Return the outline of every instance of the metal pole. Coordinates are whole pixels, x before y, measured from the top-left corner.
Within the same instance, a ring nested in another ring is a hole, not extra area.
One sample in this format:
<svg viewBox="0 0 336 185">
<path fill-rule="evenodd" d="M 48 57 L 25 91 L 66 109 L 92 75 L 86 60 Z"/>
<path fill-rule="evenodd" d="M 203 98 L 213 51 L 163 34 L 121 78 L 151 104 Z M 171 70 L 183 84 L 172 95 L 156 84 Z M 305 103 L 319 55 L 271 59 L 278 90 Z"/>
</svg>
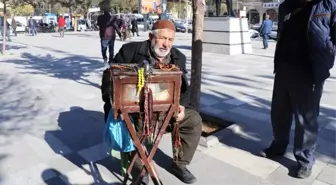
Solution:
<svg viewBox="0 0 336 185">
<path fill-rule="evenodd" d="M 6 17 L 6 3 L 4 0 L 3 4 L 4 8 L 3 13 L 4 13 L 3 18 L 3 32 L 2 39 L 3 37 L 2 51 L 2 55 L 5 55 L 6 47 L 6 29 L 7 25 L 6 22 L 7 24 Z"/>
<path fill-rule="evenodd" d="M 180 0 L 179 3 L 180 4 L 179 11 L 179 19 L 181 19 L 182 10 L 181 3 L 182 0 Z"/>
<path fill-rule="evenodd" d="M 237 1 L 237 13 L 239 9 L 239 1 Z"/>
</svg>

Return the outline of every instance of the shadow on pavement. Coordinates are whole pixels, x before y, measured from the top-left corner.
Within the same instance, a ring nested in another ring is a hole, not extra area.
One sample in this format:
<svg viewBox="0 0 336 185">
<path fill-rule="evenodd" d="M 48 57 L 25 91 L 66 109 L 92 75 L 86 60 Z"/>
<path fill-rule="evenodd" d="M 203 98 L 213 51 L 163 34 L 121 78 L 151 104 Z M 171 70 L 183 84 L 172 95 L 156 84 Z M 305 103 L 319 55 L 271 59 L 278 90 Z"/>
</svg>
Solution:
<svg viewBox="0 0 336 185">
<path fill-rule="evenodd" d="M 49 168 L 51 169 L 46 169 L 42 172 L 41 177 L 46 185 L 80 185 L 82 184 L 75 183 L 71 183 L 71 181 L 67 176 L 55 169 L 53 169 Z M 109 183 L 102 181 L 98 181 L 91 184 L 85 183 L 83 184 L 87 185 L 120 185 L 123 183 L 117 182 L 113 183 Z M 53 173 L 54 177 L 50 178 Z"/>
<path fill-rule="evenodd" d="M 1 163 L 1 159 L 2 161 L 5 157 L 6 159 L 6 155 L 2 153 L 0 155 L 0 165 Z M 0 172 L 0 184 L 2 184 L 3 179 L 1 171 Z"/>
<path fill-rule="evenodd" d="M 110 173 L 108 175 L 121 181 L 121 173 L 120 160 L 110 156 L 108 149 L 103 143 L 103 138 L 104 124 L 101 120 L 103 119 L 103 113 L 101 112 L 86 110 L 80 107 L 71 107 L 69 111 L 61 112 L 58 118 L 58 123 L 59 129 L 47 131 L 45 133 L 45 140 L 55 153 L 59 154 L 72 163 L 80 169 L 96 183 L 106 184 L 103 178 L 101 171 L 104 171 L 106 176 L 106 168 Z M 55 175 L 59 176 L 60 172 Z"/>
<path fill-rule="evenodd" d="M 20 135 L 24 133 L 26 134 L 29 133 L 33 134 L 37 131 L 42 130 L 51 124 L 48 122 L 40 122 L 36 121 L 40 115 L 44 116 L 50 111 L 44 100 L 40 96 L 37 92 L 32 89 L 22 78 L 14 74 L 9 71 L 1 71 L 0 74 L 0 133 L 1 138 L 0 141 L 0 146 L 11 142 L 10 137 L 16 134 Z"/>
<path fill-rule="evenodd" d="M 16 45 L 11 44 L 11 42 L 6 41 L 6 50 L 17 50 L 25 48 L 28 48 L 26 46 L 22 46 Z M 1 48 L 2 51 L 2 41 L 0 42 Z"/>
<path fill-rule="evenodd" d="M 231 130 L 220 142 L 227 146 L 243 150 L 248 152 L 256 156 L 260 156 L 259 152 L 268 147 L 272 140 L 272 128 L 270 120 L 266 123 L 258 120 L 258 115 L 255 115 L 255 118 L 229 111 L 237 108 L 241 108 L 261 113 L 265 115 L 270 115 L 271 102 L 270 98 L 263 97 L 256 93 L 249 93 L 238 90 L 241 95 L 253 101 L 238 103 L 235 105 L 222 103 L 226 100 L 234 99 L 234 97 L 215 89 L 202 93 L 201 100 L 204 98 L 203 104 L 212 103 L 208 101 L 218 102 L 210 107 L 225 111 L 219 115 L 214 113 L 212 115 L 226 119 L 229 121 L 233 121 L 240 127 L 240 131 L 238 132 Z M 333 109 L 321 106 L 320 111 L 319 121 L 320 129 L 318 145 L 316 152 L 316 159 L 327 163 L 332 159 L 336 159 L 335 136 L 335 132 L 323 128 L 330 122 L 334 120 L 336 111 Z M 209 71 L 203 71 L 202 78 L 202 85 L 209 86 L 209 85 L 214 86 L 221 84 L 229 85 L 235 87 L 260 89 L 269 84 L 264 84 L 258 79 L 263 78 L 273 80 L 273 75 L 255 75 L 256 78 L 245 78 L 240 76 L 240 74 L 234 75 L 217 75 Z M 293 171 L 297 166 L 291 151 L 294 144 L 294 130 L 291 130 L 291 137 L 286 156 L 275 160 L 287 168 L 289 172 L 289 176 L 293 176 Z M 211 115 L 211 108 L 205 112 Z M 201 105 L 200 109 L 202 112 L 205 105 Z M 268 90 L 271 97 L 272 93 L 272 90 Z"/>
<path fill-rule="evenodd" d="M 21 56 L 22 59 L 13 59 L 5 60 L 2 62 L 13 63 L 23 67 L 21 68 L 25 70 L 24 74 L 39 74 L 61 79 L 65 79 L 72 80 L 76 82 L 84 85 L 88 85 L 100 88 L 100 84 L 95 83 L 88 79 L 90 73 L 102 68 L 102 64 L 99 59 L 94 58 L 90 58 L 85 56 L 79 55 L 70 55 L 66 57 L 60 58 L 55 57 L 49 54 L 45 55 L 34 55 L 30 53 L 22 53 Z"/>
</svg>

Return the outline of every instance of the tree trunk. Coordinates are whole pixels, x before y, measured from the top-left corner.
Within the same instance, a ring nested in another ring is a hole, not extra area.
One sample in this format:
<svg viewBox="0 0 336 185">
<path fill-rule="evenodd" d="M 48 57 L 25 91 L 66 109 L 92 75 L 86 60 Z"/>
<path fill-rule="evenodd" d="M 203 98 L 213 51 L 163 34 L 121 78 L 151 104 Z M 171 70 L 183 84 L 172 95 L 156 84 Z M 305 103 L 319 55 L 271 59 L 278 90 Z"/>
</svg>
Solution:
<svg viewBox="0 0 336 185">
<path fill-rule="evenodd" d="M 197 109 L 198 111 L 201 92 L 201 83 L 202 61 L 202 53 L 203 27 L 205 8 L 205 0 L 194 0 L 192 1 L 193 11 L 193 19 L 192 23 L 193 27 L 192 34 L 192 46 L 191 79 L 191 102 L 195 105 L 196 111 Z"/>
<path fill-rule="evenodd" d="M 217 17 L 220 16 L 220 15 L 221 11 L 220 13 L 221 7 L 221 0 L 216 0 L 216 15 Z"/>
<path fill-rule="evenodd" d="M 3 7 L 4 5 L 3 14 L 4 14 L 3 17 L 3 23 L 2 27 L 3 31 L 2 40 L 3 38 L 2 49 L 2 55 L 5 55 L 6 47 L 6 30 L 7 26 L 6 15 L 7 11 L 6 13 L 6 1 L 3 1 Z"/>
</svg>

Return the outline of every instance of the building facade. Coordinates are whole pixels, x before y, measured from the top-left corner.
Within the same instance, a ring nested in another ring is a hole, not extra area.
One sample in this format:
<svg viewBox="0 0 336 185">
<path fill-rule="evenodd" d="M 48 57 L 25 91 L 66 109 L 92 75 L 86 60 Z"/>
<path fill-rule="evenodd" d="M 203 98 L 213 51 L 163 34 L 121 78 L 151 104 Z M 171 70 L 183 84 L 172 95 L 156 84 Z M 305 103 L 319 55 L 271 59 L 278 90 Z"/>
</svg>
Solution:
<svg viewBox="0 0 336 185">
<path fill-rule="evenodd" d="M 250 24 L 255 24 L 262 23 L 262 22 L 264 19 L 266 14 L 269 15 L 270 15 L 270 19 L 275 22 L 279 21 L 278 20 L 278 10 L 280 3 L 284 1 L 285 0 L 273 0 L 273 2 L 238 2 L 239 6 L 239 9 L 243 9 L 245 8 L 247 12 L 247 16 Z"/>
</svg>

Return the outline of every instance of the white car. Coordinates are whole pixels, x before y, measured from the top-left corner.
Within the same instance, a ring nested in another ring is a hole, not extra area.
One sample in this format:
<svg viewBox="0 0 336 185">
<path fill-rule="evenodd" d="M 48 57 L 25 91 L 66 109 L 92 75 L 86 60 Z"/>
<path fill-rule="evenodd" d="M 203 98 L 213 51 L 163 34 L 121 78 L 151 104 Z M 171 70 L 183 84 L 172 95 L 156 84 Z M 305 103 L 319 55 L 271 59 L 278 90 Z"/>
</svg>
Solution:
<svg viewBox="0 0 336 185">
<path fill-rule="evenodd" d="M 21 32 L 25 32 L 26 30 L 26 26 L 19 22 L 16 22 L 16 31 L 17 33 Z M 11 31 L 13 31 L 13 29 L 11 26 Z"/>
<path fill-rule="evenodd" d="M 253 29 L 249 29 L 248 31 L 250 35 L 250 38 L 255 38 L 259 37 L 260 33 L 259 35 L 259 32 Z"/>
<path fill-rule="evenodd" d="M 269 34 L 270 39 L 272 39 L 276 41 L 277 41 L 277 31 L 272 31 L 270 35 Z"/>
</svg>

